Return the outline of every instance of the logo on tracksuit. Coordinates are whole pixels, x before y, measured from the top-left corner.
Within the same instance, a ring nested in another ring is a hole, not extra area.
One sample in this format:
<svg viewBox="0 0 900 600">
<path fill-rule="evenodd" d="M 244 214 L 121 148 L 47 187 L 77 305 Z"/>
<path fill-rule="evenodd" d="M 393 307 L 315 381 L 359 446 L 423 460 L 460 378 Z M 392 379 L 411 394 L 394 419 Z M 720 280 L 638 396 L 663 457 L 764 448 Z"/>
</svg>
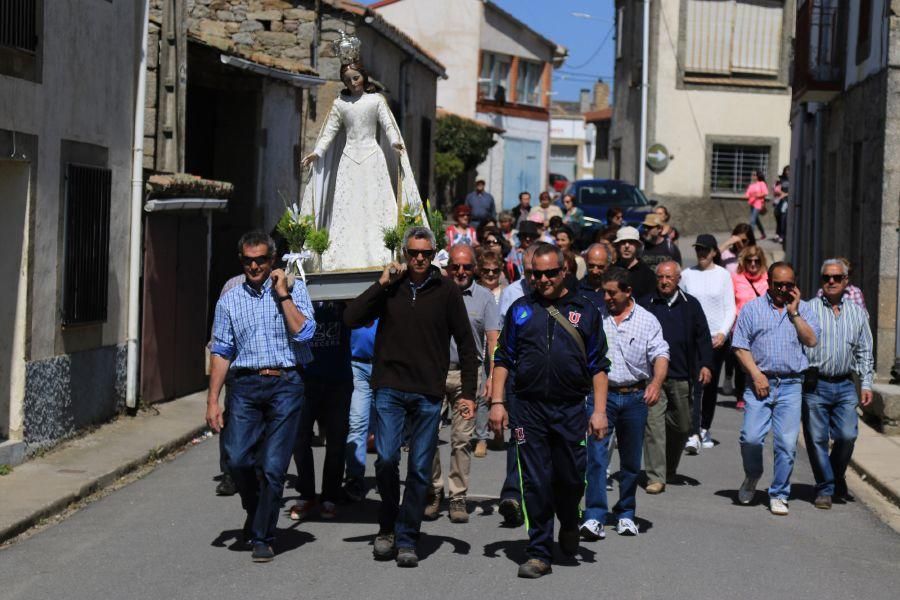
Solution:
<svg viewBox="0 0 900 600">
<path fill-rule="evenodd" d="M 513 430 L 513 435 L 517 444 L 517 445 L 521 445 L 525 443 L 526 439 L 525 435 L 524 428 L 518 427 Z"/>
<path fill-rule="evenodd" d="M 574 311 L 570 311 L 568 315 L 568 319 L 571 324 L 577 326 L 579 322 L 582 315 L 578 312 Z"/>
</svg>

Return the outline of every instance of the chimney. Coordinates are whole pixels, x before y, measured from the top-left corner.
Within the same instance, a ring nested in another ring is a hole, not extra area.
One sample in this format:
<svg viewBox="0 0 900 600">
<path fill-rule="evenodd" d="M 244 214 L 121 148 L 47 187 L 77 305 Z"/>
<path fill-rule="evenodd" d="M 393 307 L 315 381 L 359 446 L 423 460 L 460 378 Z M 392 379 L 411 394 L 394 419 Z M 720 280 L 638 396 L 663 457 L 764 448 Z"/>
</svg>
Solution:
<svg viewBox="0 0 900 600">
<path fill-rule="evenodd" d="M 594 86 L 594 91 L 593 110 L 600 110 L 609 107 L 609 100 L 610 92 L 609 85 L 601 79 L 598 79 Z"/>
<path fill-rule="evenodd" d="M 582 114 L 591 111 L 590 100 L 590 89 L 581 89 L 580 92 L 580 109 L 579 109 Z"/>
</svg>

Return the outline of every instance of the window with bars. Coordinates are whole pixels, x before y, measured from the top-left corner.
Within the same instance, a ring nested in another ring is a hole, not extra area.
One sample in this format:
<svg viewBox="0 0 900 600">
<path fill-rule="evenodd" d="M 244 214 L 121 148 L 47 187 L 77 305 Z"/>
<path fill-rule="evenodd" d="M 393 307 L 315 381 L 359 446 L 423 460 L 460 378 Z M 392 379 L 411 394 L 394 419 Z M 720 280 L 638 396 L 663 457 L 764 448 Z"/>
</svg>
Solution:
<svg viewBox="0 0 900 600">
<path fill-rule="evenodd" d="M 111 169 L 68 164 L 65 176 L 65 241 L 63 301 L 62 321 L 64 325 L 70 325 L 105 321 L 107 316 L 110 214 L 111 192 Z"/>
<path fill-rule="evenodd" d="M 751 182 L 751 175 L 753 171 L 761 172 L 765 177 L 768 167 L 771 148 L 767 146 L 713 144 L 710 173 L 710 193 L 731 194 L 743 194 L 746 188 Z"/>
<path fill-rule="evenodd" d="M 37 0 L 0 0 L 0 46 L 35 54 L 37 48 L 38 33 L 37 28 Z"/>
</svg>

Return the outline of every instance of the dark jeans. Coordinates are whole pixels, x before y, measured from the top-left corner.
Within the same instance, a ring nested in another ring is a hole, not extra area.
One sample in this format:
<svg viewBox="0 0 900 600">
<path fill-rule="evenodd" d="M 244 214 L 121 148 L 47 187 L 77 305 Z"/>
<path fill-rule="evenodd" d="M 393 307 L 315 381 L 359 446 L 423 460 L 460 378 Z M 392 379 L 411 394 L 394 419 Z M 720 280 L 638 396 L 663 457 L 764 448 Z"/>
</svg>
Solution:
<svg viewBox="0 0 900 600">
<path fill-rule="evenodd" d="M 699 435 L 701 429 L 709 430 L 714 416 L 718 398 L 718 384 L 722 368 L 730 351 L 730 344 L 726 343 L 718 349 L 714 349 L 713 354 L 714 362 L 711 382 L 705 386 L 692 382 L 693 397 L 692 412 L 693 433 Z"/>
<path fill-rule="evenodd" d="M 579 504 L 584 491 L 584 476 L 586 464 L 584 437 L 587 426 L 587 418 L 581 402 L 567 404 L 536 401 L 520 401 L 516 407 L 517 419 L 511 436 L 516 447 L 523 487 L 523 508 L 529 539 L 527 551 L 529 557 L 551 563 L 554 525 L 554 515 L 559 519 L 561 531 L 578 530 Z"/>
<path fill-rule="evenodd" d="M 858 417 L 856 411 L 858 398 L 855 385 L 852 380 L 833 383 L 819 380 L 815 392 L 802 394 L 802 420 L 805 443 L 816 482 L 817 495 L 842 496 L 846 494 L 845 474 L 853 451 L 858 432 Z M 828 441 L 832 442 L 830 454 Z"/>
<path fill-rule="evenodd" d="M 277 522 L 280 510 L 285 477 L 297 433 L 304 392 L 303 380 L 297 371 L 286 371 L 279 377 L 248 375 L 233 378 L 227 390 L 228 421 L 222 435 L 229 469 L 241 498 L 242 504 L 248 515 L 247 532 L 251 541 L 271 544 L 274 540 Z"/>
<path fill-rule="evenodd" d="M 321 501 L 337 502 L 341 497 L 341 488 L 344 470 L 344 457 L 348 427 L 350 399 L 353 388 L 352 382 L 330 382 L 308 379 L 306 383 L 305 401 L 300 414 L 300 422 L 293 454 L 298 474 L 296 489 L 303 500 L 314 500 L 316 496 L 315 489 L 315 469 L 311 444 L 314 422 L 318 421 L 320 426 L 320 434 L 324 434 L 326 441 L 326 449 L 323 469 Z"/>
<path fill-rule="evenodd" d="M 602 441 L 590 436 L 587 443 L 588 453 L 586 477 L 585 508 L 583 517 L 585 521 L 594 519 L 603 524 L 609 511 L 606 486 L 606 472 L 609 465 L 609 438 L 615 434 L 620 457 L 620 471 L 619 500 L 612 510 L 618 518 L 634 518 L 636 506 L 636 492 L 641 465 L 644 433 L 648 410 L 643 398 L 644 391 L 640 390 L 625 394 L 609 393 L 607 403 L 608 437 Z M 593 412 L 593 398 L 589 397 L 585 405 L 585 410 L 588 415 Z"/>
<path fill-rule="evenodd" d="M 375 444 L 377 455 L 375 466 L 377 485 L 382 498 L 379 516 L 380 533 L 394 532 L 396 547 L 415 547 L 418 537 L 425 506 L 427 492 L 431 484 L 432 463 L 437 444 L 440 414 L 442 399 L 417 393 L 404 392 L 389 388 L 382 388 L 375 391 Z M 405 489 L 401 506 L 399 468 L 402 438 L 407 420 L 410 438 Z"/>
</svg>

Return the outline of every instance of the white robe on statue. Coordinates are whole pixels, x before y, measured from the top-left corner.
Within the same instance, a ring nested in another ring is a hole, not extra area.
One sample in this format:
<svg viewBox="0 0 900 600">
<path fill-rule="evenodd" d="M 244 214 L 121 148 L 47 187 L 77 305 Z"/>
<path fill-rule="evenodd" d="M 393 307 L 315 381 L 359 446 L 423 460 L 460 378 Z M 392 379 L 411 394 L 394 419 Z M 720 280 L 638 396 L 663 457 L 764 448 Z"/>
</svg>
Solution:
<svg viewBox="0 0 900 600">
<path fill-rule="evenodd" d="M 379 123 L 390 144 L 403 143 L 402 137 L 384 97 L 378 93 L 365 93 L 358 97 L 341 95 L 335 101 L 319 135 L 314 151 L 317 157 L 313 174 L 304 192 L 301 210 L 302 214 L 314 214 L 317 227 L 326 227 L 330 234 L 331 246 L 322 257 L 322 271 L 330 271 L 381 268 L 393 259 L 383 243 L 383 230 L 397 225 L 398 204 L 384 152 L 376 137 Z M 402 172 L 402 205 L 408 205 L 419 214 L 422 204 L 406 151 L 398 155 Z M 343 128 L 347 140 L 341 149 L 338 136 Z"/>
</svg>

